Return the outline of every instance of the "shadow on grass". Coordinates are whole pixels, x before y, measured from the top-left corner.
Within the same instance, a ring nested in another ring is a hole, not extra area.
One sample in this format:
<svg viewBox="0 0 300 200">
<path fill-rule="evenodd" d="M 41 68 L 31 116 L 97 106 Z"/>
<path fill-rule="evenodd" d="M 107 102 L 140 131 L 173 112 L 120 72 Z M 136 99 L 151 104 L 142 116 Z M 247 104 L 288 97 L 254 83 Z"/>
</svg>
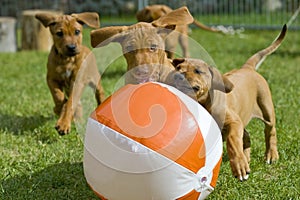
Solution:
<svg viewBox="0 0 300 200">
<path fill-rule="evenodd" d="M 23 199 L 31 200 L 42 199 L 54 199 L 52 200 L 63 199 L 73 200 L 83 199 L 96 200 L 97 198 L 87 184 L 83 173 L 83 169 L 82 162 L 72 164 L 64 162 L 64 163 L 57 164 L 47 167 L 41 171 L 28 175 L 12 177 L 1 181 L 0 199 L 11 199 L 16 200 Z"/>
<path fill-rule="evenodd" d="M 0 113 L 0 130 L 5 130 L 14 134 L 20 134 L 25 131 L 33 131 L 37 128 L 41 127 L 42 126 L 48 121 L 54 118 L 52 117 L 46 117 L 41 115 L 27 116 L 23 116 L 9 115 Z"/>
</svg>

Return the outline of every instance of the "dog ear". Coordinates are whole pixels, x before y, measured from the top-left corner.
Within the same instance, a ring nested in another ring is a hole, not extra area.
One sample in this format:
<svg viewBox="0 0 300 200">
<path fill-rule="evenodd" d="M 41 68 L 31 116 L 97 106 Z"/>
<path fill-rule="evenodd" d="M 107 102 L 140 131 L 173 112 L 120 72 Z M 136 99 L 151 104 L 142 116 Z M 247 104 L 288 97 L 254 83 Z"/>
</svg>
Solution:
<svg viewBox="0 0 300 200">
<path fill-rule="evenodd" d="M 172 11 L 163 16 L 156 20 L 151 23 L 154 27 L 156 27 L 161 28 L 158 30 L 158 34 L 160 34 L 163 38 L 167 36 L 170 32 L 174 31 L 177 25 L 186 25 L 192 23 L 194 20 L 186 6 L 185 6 L 178 9 Z"/>
<path fill-rule="evenodd" d="M 48 13 L 44 12 L 42 13 L 37 13 L 35 16 L 35 18 L 39 20 L 44 26 L 45 27 L 47 27 L 52 24 L 56 22 L 57 16 L 51 13 Z"/>
<path fill-rule="evenodd" d="M 82 12 L 84 13 L 72 14 L 70 15 L 75 18 L 76 18 L 76 20 L 80 23 L 85 24 L 90 27 L 94 28 L 98 28 L 100 27 L 100 23 L 99 16 L 96 12 Z"/>
<path fill-rule="evenodd" d="M 136 19 L 140 22 L 147 22 L 149 23 L 153 21 L 153 19 L 151 15 L 150 11 L 147 7 L 141 10 L 136 13 Z"/>
<path fill-rule="evenodd" d="M 152 25 L 156 27 L 167 28 L 174 27 L 175 30 L 176 25 L 186 25 L 191 23 L 195 20 L 194 19 L 186 6 L 184 6 L 180 8 L 172 11 L 163 16 L 156 20 L 152 22 Z"/>
<path fill-rule="evenodd" d="M 159 5 L 159 9 L 151 9 L 151 7 L 147 6 L 146 9 L 149 14 L 149 15 L 152 19 L 153 20 L 151 21 L 156 20 L 165 15 L 173 11 L 172 10 L 172 9 L 167 6 L 163 5 Z"/>
<path fill-rule="evenodd" d="M 209 67 L 210 72 L 212 76 L 212 87 L 213 89 L 221 91 L 227 93 L 231 92 L 234 86 L 230 80 L 219 72 L 218 70 L 213 67 Z"/>
<path fill-rule="evenodd" d="M 123 38 L 121 33 L 127 30 L 129 28 L 126 26 L 111 26 L 113 27 L 109 27 L 101 28 L 96 30 L 92 30 L 90 34 L 91 38 L 91 46 L 95 48 L 95 47 L 100 46 L 104 46 L 110 43 L 111 42 L 121 42 L 122 38 Z"/>
<path fill-rule="evenodd" d="M 172 65 L 175 67 L 180 64 L 184 62 L 186 60 L 183 58 L 176 58 L 172 60 Z"/>
<path fill-rule="evenodd" d="M 233 83 L 229 80 L 226 76 L 222 75 L 223 82 L 225 87 L 225 93 L 227 93 L 231 92 L 234 87 Z"/>
<path fill-rule="evenodd" d="M 172 9 L 167 6 L 163 5 L 155 5 L 154 7 L 150 6 L 147 6 L 143 9 L 137 12 L 136 17 L 139 22 L 146 22 L 151 23 L 151 22 L 172 11 Z"/>
</svg>

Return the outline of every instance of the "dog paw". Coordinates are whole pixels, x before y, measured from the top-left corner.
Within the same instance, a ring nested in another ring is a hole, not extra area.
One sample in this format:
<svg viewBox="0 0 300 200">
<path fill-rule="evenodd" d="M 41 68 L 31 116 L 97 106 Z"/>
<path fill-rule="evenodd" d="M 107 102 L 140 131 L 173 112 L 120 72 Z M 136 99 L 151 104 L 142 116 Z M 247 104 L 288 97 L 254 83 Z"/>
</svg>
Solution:
<svg viewBox="0 0 300 200">
<path fill-rule="evenodd" d="M 55 128 L 60 135 L 65 135 L 69 133 L 71 129 L 71 124 L 69 123 L 65 123 L 57 122 L 56 126 L 55 127 Z"/>
<path fill-rule="evenodd" d="M 232 171 L 234 177 L 241 181 L 244 181 L 248 179 L 249 178 L 250 170 L 249 165 L 247 161 L 247 158 L 244 157 L 240 159 L 234 159 L 230 160 L 230 163 Z"/>
<path fill-rule="evenodd" d="M 265 161 L 266 159 L 267 164 L 269 164 L 273 163 L 279 159 L 279 155 L 277 149 L 270 149 L 270 150 L 266 152 L 265 157 Z"/>
</svg>

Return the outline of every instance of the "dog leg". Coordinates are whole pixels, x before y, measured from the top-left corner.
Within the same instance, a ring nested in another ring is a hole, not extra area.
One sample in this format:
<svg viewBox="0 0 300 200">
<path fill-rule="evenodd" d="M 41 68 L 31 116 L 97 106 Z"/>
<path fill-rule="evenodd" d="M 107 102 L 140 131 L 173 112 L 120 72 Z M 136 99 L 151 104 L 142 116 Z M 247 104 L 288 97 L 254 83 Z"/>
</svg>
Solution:
<svg viewBox="0 0 300 200">
<path fill-rule="evenodd" d="M 274 108 L 271 99 L 271 97 L 269 101 L 261 107 L 263 112 L 263 120 L 265 124 L 265 130 L 264 128 L 265 138 L 266 150 L 265 155 L 265 159 L 268 164 L 270 164 L 273 162 L 274 162 L 279 159 L 279 157 L 277 149 L 277 140 L 275 124 L 275 115 Z"/>
<path fill-rule="evenodd" d="M 62 110 L 63 106 L 66 102 L 65 96 L 61 86 L 60 85 L 60 84 L 53 80 L 49 79 L 47 79 L 47 81 L 48 87 L 51 93 L 55 106 L 53 109 L 55 114 L 59 116 Z"/>
<path fill-rule="evenodd" d="M 167 37 L 165 41 L 167 57 L 171 59 L 173 59 L 175 57 L 176 47 L 179 36 L 180 33 L 176 31 L 172 32 L 167 36 Z"/>
<path fill-rule="evenodd" d="M 233 175 L 239 179 L 240 181 L 247 180 L 250 172 L 249 164 L 243 150 L 243 135 L 244 131 L 243 124 L 240 119 L 236 116 L 232 115 L 231 119 L 225 121 L 229 122 L 226 126 L 227 131 L 228 129 L 228 135 L 226 139 L 227 149 L 228 154 L 230 159 L 230 163 Z"/>
<path fill-rule="evenodd" d="M 271 125 L 268 122 L 266 125 L 265 123 L 265 128 L 264 133 L 265 131 L 265 136 L 266 148 L 265 159 L 268 164 L 272 164 L 270 163 L 277 161 L 279 157 L 277 149 L 277 142 L 276 131 L 275 126 Z"/>
<path fill-rule="evenodd" d="M 183 57 L 188 58 L 190 57 L 188 46 L 188 36 L 184 34 L 181 34 L 179 37 L 179 43 L 182 49 L 182 51 Z"/>
<path fill-rule="evenodd" d="M 75 84 L 74 83 L 70 84 L 73 86 L 70 90 L 70 94 L 68 101 L 64 104 L 60 117 L 57 122 L 55 127 L 59 134 L 61 135 L 65 135 L 69 133 L 71 129 L 71 125 L 75 111 L 76 111 L 77 107 L 80 102 L 80 98 L 82 94 L 84 86 L 85 85 L 79 82 Z"/>
<path fill-rule="evenodd" d="M 249 164 L 250 162 L 250 152 L 251 154 L 250 148 L 251 144 L 249 131 L 248 133 L 246 130 L 247 129 L 244 129 L 243 140 L 243 144 L 244 154 L 246 157 Z"/>
<path fill-rule="evenodd" d="M 79 101 L 75 111 L 74 114 L 74 118 L 73 116 L 74 120 L 75 121 L 79 121 L 82 117 L 83 112 L 82 111 L 82 106 L 81 101 Z"/>
<path fill-rule="evenodd" d="M 104 90 L 101 83 L 101 80 L 99 79 L 98 83 L 91 87 L 95 88 L 95 97 L 98 105 L 99 105 L 104 101 L 105 97 Z"/>
<path fill-rule="evenodd" d="M 275 124 L 276 124 L 275 113 L 270 91 L 268 90 L 263 90 L 259 91 L 259 99 L 258 104 L 261 111 L 260 116 L 261 114 L 261 120 L 263 120 L 265 127 L 264 131 L 265 135 L 265 142 L 266 146 L 265 159 L 268 164 L 274 162 L 279 159 L 279 157 L 277 149 L 277 140 Z M 266 86 L 261 88 L 268 88 L 267 83 Z"/>
</svg>

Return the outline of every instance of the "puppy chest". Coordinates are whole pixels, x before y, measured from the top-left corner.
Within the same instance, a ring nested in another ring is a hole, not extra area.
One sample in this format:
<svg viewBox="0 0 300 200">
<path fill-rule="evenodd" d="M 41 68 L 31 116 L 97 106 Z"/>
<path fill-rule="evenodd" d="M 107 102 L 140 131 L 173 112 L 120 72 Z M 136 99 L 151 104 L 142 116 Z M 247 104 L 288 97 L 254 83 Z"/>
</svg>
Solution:
<svg viewBox="0 0 300 200">
<path fill-rule="evenodd" d="M 66 80 L 67 80 L 71 78 L 74 72 L 75 67 L 73 66 L 75 65 L 69 64 L 65 65 L 60 65 L 56 67 L 55 71 L 58 77 L 59 76 L 61 79 Z"/>
<path fill-rule="evenodd" d="M 67 69 L 63 72 L 65 73 L 60 74 L 62 75 L 62 78 L 67 79 L 69 79 L 71 77 L 72 73 L 72 69 Z"/>
</svg>

